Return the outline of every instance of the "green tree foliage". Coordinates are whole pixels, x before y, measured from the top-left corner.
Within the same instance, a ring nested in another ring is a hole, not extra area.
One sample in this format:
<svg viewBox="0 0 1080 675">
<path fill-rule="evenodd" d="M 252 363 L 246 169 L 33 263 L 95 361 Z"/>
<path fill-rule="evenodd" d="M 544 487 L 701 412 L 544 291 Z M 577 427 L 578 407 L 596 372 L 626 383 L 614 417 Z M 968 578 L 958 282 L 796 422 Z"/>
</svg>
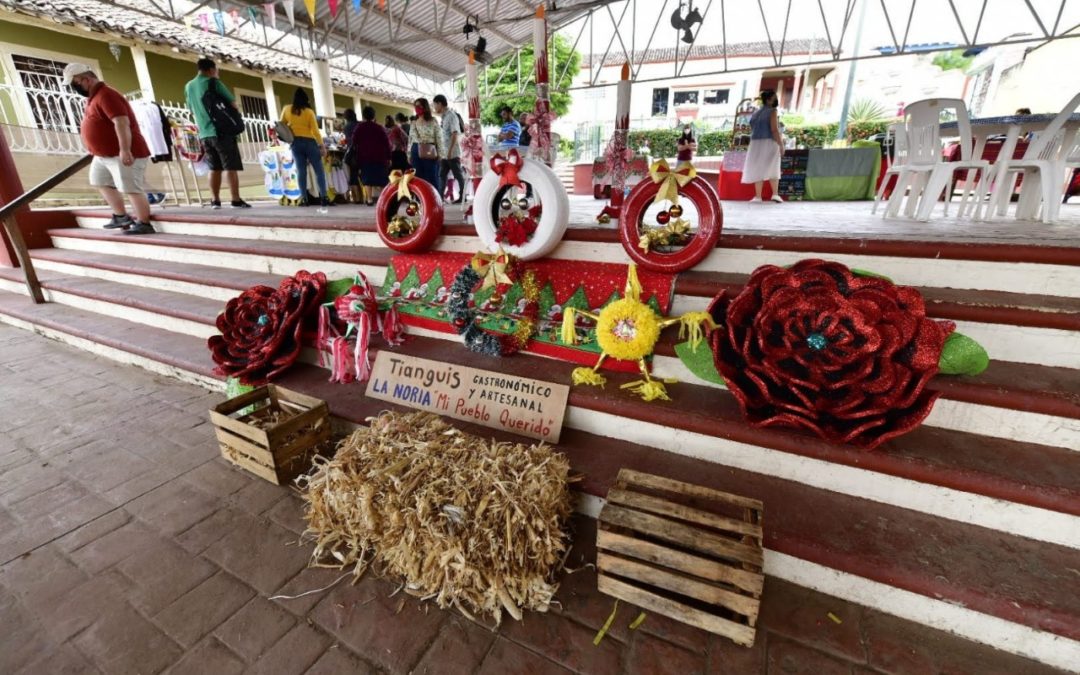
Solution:
<svg viewBox="0 0 1080 675">
<path fill-rule="evenodd" d="M 950 51 L 937 53 L 930 62 L 944 71 L 955 69 L 966 71 L 975 57 L 967 57 L 963 56 L 963 50 L 958 49 Z"/>
<path fill-rule="evenodd" d="M 533 48 L 531 43 L 520 50 L 521 79 L 529 82 L 523 94 L 518 94 L 517 58 L 513 52 L 504 55 L 487 66 L 481 75 L 487 85 L 481 84 L 481 119 L 483 124 L 501 124 L 498 111 L 503 105 L 509 105 L 515 112 L 515 116 L 523 112 L 532 112 L 535 102 L 535 91 L 531 83 L 534 70 L 534 57 Z M 565 115 L 570 106 L 571 98 L 568 88 L 580 69 L 581 55 L 573 47 L 572 42 L 557 33 L 554 37 L 554 59 L 549 61 L 553 66 L 550 73 L 551 90 L 550 97 L 553 112 L 560 116 Z M 560 77 L 568 62 L 565 76 Z"/>
</svg>

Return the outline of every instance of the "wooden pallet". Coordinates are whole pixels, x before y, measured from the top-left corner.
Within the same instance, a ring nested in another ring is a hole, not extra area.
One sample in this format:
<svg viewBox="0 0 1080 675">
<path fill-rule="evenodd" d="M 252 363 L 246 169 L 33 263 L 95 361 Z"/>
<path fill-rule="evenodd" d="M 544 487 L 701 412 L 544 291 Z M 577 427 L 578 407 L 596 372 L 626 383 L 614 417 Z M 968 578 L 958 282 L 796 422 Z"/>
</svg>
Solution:
<svg viewBox="0 0 1080 675">
<path fill-rule="evenodd" d="M 272 384 L 268 384 L 233 398 L 211 409 L 210 414 L 223 457 L 232 463 L 277 485 L 285 484 L 309 468 L 312 455 L 317 445 L 331 437 L 331 427 L 327 404 L 323 401 Z M 276 424 L 258 426 L 253 423 L 259 419 L 264 419 L 276 413 L 289 415 Z"/>
<path fill-rule="evenodd" d="M 599 516 L 597 547 L 598 586 L 601 592 L 727 638 L 743 646 L 753 646 L 763 584 L 762 505 L 760 501 L 653 475 L 622 468 Z"/>
</svg>

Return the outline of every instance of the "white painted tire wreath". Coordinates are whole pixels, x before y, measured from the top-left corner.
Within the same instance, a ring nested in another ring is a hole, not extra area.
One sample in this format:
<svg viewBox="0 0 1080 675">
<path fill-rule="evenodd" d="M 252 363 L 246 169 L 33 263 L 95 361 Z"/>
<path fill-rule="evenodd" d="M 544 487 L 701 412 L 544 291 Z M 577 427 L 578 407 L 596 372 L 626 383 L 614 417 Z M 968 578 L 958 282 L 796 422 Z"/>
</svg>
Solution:
<svg viewBox="0 0 1080 675">
<path fill-rule="evenodd" d="M 492 171 L 486 173 L 475 194 L 473 214 L 476 231 L 485 249 L 493 253 L 501 248 L 521 260 L 534 260 L 551 253 L 560 243 L 567 227 L 569 218 L 569 201 L 564 187 L 553 170 L 541 162 L 529 159 L 522 162 L 518 174 L 521 180 L 531 185 L 534 197 L 538 199 L 542 208 L 536 230 L 527 242 L 518 246 L 502 244 L 496 241 L 497 216 L 500 206 L 501 176 Z"/>
</svg>

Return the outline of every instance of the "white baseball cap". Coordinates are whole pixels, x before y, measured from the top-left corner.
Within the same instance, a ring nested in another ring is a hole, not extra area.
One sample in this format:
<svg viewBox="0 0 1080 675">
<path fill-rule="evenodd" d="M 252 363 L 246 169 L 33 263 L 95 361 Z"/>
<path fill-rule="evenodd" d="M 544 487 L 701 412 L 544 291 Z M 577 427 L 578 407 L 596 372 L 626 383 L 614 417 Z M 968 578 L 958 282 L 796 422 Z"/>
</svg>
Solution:
<svg viewBox="0 0 1080 675">
<path fill-rule="evenodd" d="M 93 73 L 93 69 L 88 65 L 81 63 L 70 63 L 63 69 L 62 83 L 65 85 L 71 85 L 73 78 L 88 73 Z"/>
</svg>

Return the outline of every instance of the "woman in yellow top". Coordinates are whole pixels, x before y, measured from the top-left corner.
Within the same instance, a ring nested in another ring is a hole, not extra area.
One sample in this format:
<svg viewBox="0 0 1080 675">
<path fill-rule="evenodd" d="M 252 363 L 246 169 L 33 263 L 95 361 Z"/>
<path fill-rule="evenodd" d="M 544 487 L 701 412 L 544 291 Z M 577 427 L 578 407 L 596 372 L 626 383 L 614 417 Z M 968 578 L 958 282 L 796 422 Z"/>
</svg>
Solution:
<svg viewBox="0 0 1080 675">
<path fill-rule="evenodd" d="M 295 137 L 290 145 L 296 165 L 299 185 L 302 195 L 300 204 L 306 206 L 314 204 L 307 189 L 309 163 L 315 172 L 321 206 L 330 206 L 327 196 L 327 185 L 323 162 L 325 150 L 315 114 L 311 107 L 309 97 L 304 89 L 297 87 L 291 106 L 286 106 L 282 113 L 281 121 L 289 127 Z"/>
</svg>

